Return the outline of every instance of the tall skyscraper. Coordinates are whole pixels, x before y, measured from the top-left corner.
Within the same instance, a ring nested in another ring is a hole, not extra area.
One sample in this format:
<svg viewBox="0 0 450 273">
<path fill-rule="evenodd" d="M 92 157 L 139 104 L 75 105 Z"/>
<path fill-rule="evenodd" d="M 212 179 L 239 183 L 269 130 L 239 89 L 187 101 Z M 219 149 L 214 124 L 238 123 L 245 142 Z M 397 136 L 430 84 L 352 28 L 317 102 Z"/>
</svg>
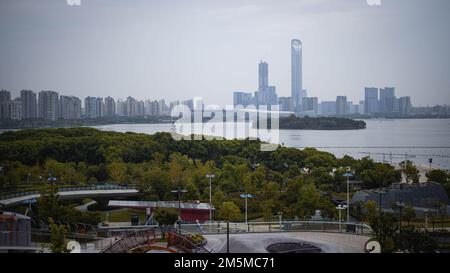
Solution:
<svg viewBox="0 0 450 273">
<path fill-rule="evenodd" d="M 112 117 L 116 115 L 116 105 L 115 100 L 111 97 L 109 96 L 105 98 L 104 103 L 104 116 L 108 117 Z"/>
<path fill-rule="evenodd" d="M 271 105 L 278 105 L 278 97 L 276 91 L 276 86 L 269 86 L 269 72 L 268 63 L 261 61 L 259 65 L 259 85 L 258 90 L 255 94 L 255 101 L 258 106 L 268 106 L 269 109 Z"/>
<path fill-rule="evenodd" d="M 291 42 L 291 87 L 292 107 L 292 111 L 301 112 L 301 108 L 303 100 L 302 92 L 303 88 L 302 83 L 302 45 L 301 41 L 297 39 L 293 39 Z"/>
<path fill-rule="evenodd" d="M 267 89 L 269 81 L 268 78 L 268 63 L 266 62 L 261 61 L 259 65 L 259 85 L 258 91 L 264 91 Z"/>
<path fill-rule="evenodd" d="M 336 103 L 336 115 L 344 115 L 348 114 L 348 108 L 347 97 L 345 96 L 337 96 Z"/>
<path fill-rule="evenodd" d="M 57 92 L 53 91 L 40 91 L 38 97 L 39 97 L 38 102 L 38 117 L 42 119 L 53 121 L 57 120 L 59 116 L 59 96 Z"/>
<path fill-rule="evenodd" d="M 20 94 L 21 101 L 22 105 L 22 118 L 25 119 L 32 119 L 37 117 L 37 102 L 36 93 L 30 90 L 22 90 Z"/>
<path fill-rule="evenodd" d="M 365 90 L 365 104 L 364 106 L 365 114 L 370 115 L 379 112 L 378 109 L 378 88 L 374 88 L 372 87 L 370 88 L 366 87 Z"/>
<path fill-rule="evenodd" d="M 59 109 L 60 117 L 61 119 L 70 120 L 76 120 L 81 118 L 81 101 L 78 97 L 72 96 L 60 96 L 59 102 L 60 106 L 60 111 Z"/>
</svg>

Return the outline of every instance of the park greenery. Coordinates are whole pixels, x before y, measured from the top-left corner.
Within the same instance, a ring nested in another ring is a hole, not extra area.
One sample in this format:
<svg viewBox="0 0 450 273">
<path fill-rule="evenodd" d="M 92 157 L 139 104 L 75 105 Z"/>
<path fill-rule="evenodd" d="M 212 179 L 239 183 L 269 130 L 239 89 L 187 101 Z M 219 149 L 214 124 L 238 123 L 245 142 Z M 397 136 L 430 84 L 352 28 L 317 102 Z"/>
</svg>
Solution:
<svg viewBox="0 0 450 273">
<path fill-rule="evenodd" d="M 51 234 L 50 243 L 50 249 L 52 253 L 67 253 L 70 251 L 67 249 L 66 234 L 66 228 L 64 225 L 55 223 L 53 219 L 49 217 L 49 222 Z"/>
<path fill-rule="evenodd" d="M 26 189 L 48 187 L 47 177 L 56 176 L 55 187 L 112 183 L 138 186 L 141 200 L 178 200 L 171 190 L 181 187 L 188 191 L 182 195 L 182 200 L 192 200 L 209 201 L 209 184 L 205 176 L 211 173 L 215 174 L 212 184 L 212 203 L 218 211 L 215 217 L 222 215 L 235 220 L 243 220 L 242 213 L 237 214 L 236 206 L 243 213 L 244 201 L 240 196 L 241 193 L 251 193 L 256 197 L 248 201 L 249 219 L 263 218 L 268 220 L 282 212 L 285 219 L 308 219 L 320 208 L 327 219 L 336 219 L 336 210 L 331 198 L 346 191 L 346 179 L 344 175 L 349 167 L 354 173 L 354 179 L 363 181 L 363 188 L 372 188 L 380 185 L 387 186 L 402 179 L 401 171 L 388 164 L 378 163 L 369 158 L 357 160 L 347 156 L 337 158 L 329 153 L 310 148 L 300 149 L 280 147 L 275 152 L 260 152 L 260 141 L 250 140 L 217 140 L 205 141 L 185 140 L 175 141 L 169 133 L 159 133 L 152 135 L 129 133 L 105 132 L 90 128 L 72 128 L 68 129 L 47 129 L 6 132 L 0 135 L 0 163 L 3 168 L 0 175 L 0 186 L 3 192 L 12 192 Z"/>
<path fill-rule="evenodd" d="M 391 213 L 379 210 L 378 204 L 374 201 L 369 201 L 363 204 L 359 203 L 353 204 L 351 208 L 353 216 L 359 221 L 367 223 L 373 229 L 373 240 L 379 242 L 383 253 L 400 252 L 416 253 L 419 252 L 434 252 L 438 247 L 436 240 L 431 236 L 429 231 L 425 230 L 420 230 L 410 222 L 416 217 L 415 209 L 408 205 L 403 208 L 401 214 L 398 207 Z M 432 215 L 430 215 L 431 221 L 434 221 Z"/>
<path fill-rule="evenodd" d="M 307 117 L 309 116 L 299 118 L 294 115 L 290 116 L 285 118 L 280 118 L 279 123 L 279 128 L 284 129 L 291 130 L 289 129 L 298 130 L 306 129 L 313 130 L 343 130 L 366 129 L 366 123 L 361 120 L 355 120 L 347 118 L 327 117 Z"/>
</svg>

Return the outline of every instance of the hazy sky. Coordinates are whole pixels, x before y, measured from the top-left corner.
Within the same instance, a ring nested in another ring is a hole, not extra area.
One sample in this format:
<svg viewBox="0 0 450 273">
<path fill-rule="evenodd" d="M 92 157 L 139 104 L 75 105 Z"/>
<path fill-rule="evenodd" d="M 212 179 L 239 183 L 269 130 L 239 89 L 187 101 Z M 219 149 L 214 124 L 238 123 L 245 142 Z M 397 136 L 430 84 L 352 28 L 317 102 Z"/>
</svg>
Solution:
<svg viewBox="0 0 450 273">
<path fill-rule="evenodd" d="M 337 95 L 349 95 L 349 100 L 358 101 L 363 98 L 363 87 L 368 86 L 396 86 L 398 96 L 411 95 L 414 105 L 439 104 L 450 104 L 450 0 L 382 0 L 382 6 L 369 6 L 365 0 L 221 0 L 161 0 L 157 1 L 131 0 L 81 0 L 81 6 L 68 6 L 65 0 L 0 0 L 0 87 L 17 93 L 22 89 L 54 90 L 67 95 L 125 97 L 129 95 L 141 99 L 151 98 L 173 100 L 201 96 L 208 103 L 224 104 L 232 102 L 232 91 L 256 91 L 258 82 L 257 65 L 261 59 L 269 63 L 269 80 L 271 85 L 276 85 L 279 96 L 288 96 L 290 92 L 290 40 L 297 37 L 303 41 L 303 58 L 304 84 L 309 96 L 318 96 L 320 100 L 335 100 Z"/>
</svg>

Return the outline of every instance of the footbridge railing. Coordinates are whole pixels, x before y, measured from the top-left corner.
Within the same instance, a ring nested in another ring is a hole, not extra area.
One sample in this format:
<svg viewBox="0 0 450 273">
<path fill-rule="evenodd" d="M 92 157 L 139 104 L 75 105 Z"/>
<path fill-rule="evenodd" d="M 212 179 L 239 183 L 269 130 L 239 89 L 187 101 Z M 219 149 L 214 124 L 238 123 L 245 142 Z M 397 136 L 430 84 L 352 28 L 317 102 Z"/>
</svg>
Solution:
<svg viewBox="0 0 450 273">
<path fill-rule="evenodd" d="M 167 241 L 167 246 L 170 247 L 174 246 L 175 247 L 183 252 L 196 253 L 210 253 L 204 246 L 206 243 L 203 238 L 196 243 L 191 240 L 193 236 L 197 236 L 186 231 L 182 231 L 172 228 L 151 227 L 151 228 L 138 230 L 128 233 L 104 248 L 100 253 L 126 253 L 133 249 L 143 246 L 152 244 L 165 238 Z"/>
<path fill-rule="evenodd" d="M 260 233 L 283 232 L 316 232 L 339 233 L 349 233 L 357 235 L 370 235 L 372 231 L 371 227 L 362 223 L 323 221 L 281 221 L 276 222 L 259 222 L 237 223 L 229 223 L 229 233 Z M 227 227 L 226 222 L 212 222 L 214 223 L 194 224 L 182 224 L 180 228 L 192 233 L 201 234 L 223 234 L 227 233 Z"/>
</svg>

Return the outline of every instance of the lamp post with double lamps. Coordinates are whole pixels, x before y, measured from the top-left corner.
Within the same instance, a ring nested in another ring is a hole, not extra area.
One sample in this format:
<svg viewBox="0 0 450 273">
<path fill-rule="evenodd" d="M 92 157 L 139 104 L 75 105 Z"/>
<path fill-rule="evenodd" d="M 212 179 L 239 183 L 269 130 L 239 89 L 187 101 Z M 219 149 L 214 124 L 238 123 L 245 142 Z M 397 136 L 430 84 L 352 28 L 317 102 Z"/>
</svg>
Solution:
<svg viewBox="0 0 450 273">
<path fill-rule="evenodd" d="M 253 198 L 255 197 L 251 194 L 241 194 L 240 196 L 241 198 L 245 198 L 245 223 L 249 229 L 248 224 L 248 198 Z"/>
<path fill-rule="evenodd" d="M 347 206 L 345 205 L 341 205 L 341 204 L 337 206 L 336 209 L 338 210 L 339 214 L 339 232 L 342 232 L 342 215 L 341 211 L 347 209 Z"/>
<path fill-rule="evenodd" d="M 347 223 L 349 223 L 350 219 L 350 203 L 349 186 L 349 178 L 353 176 L 353 174 L 349 172 L 349 170 L 342 176 L 345 176 L 347 180 L 347 211 Z"/>
</svg>

